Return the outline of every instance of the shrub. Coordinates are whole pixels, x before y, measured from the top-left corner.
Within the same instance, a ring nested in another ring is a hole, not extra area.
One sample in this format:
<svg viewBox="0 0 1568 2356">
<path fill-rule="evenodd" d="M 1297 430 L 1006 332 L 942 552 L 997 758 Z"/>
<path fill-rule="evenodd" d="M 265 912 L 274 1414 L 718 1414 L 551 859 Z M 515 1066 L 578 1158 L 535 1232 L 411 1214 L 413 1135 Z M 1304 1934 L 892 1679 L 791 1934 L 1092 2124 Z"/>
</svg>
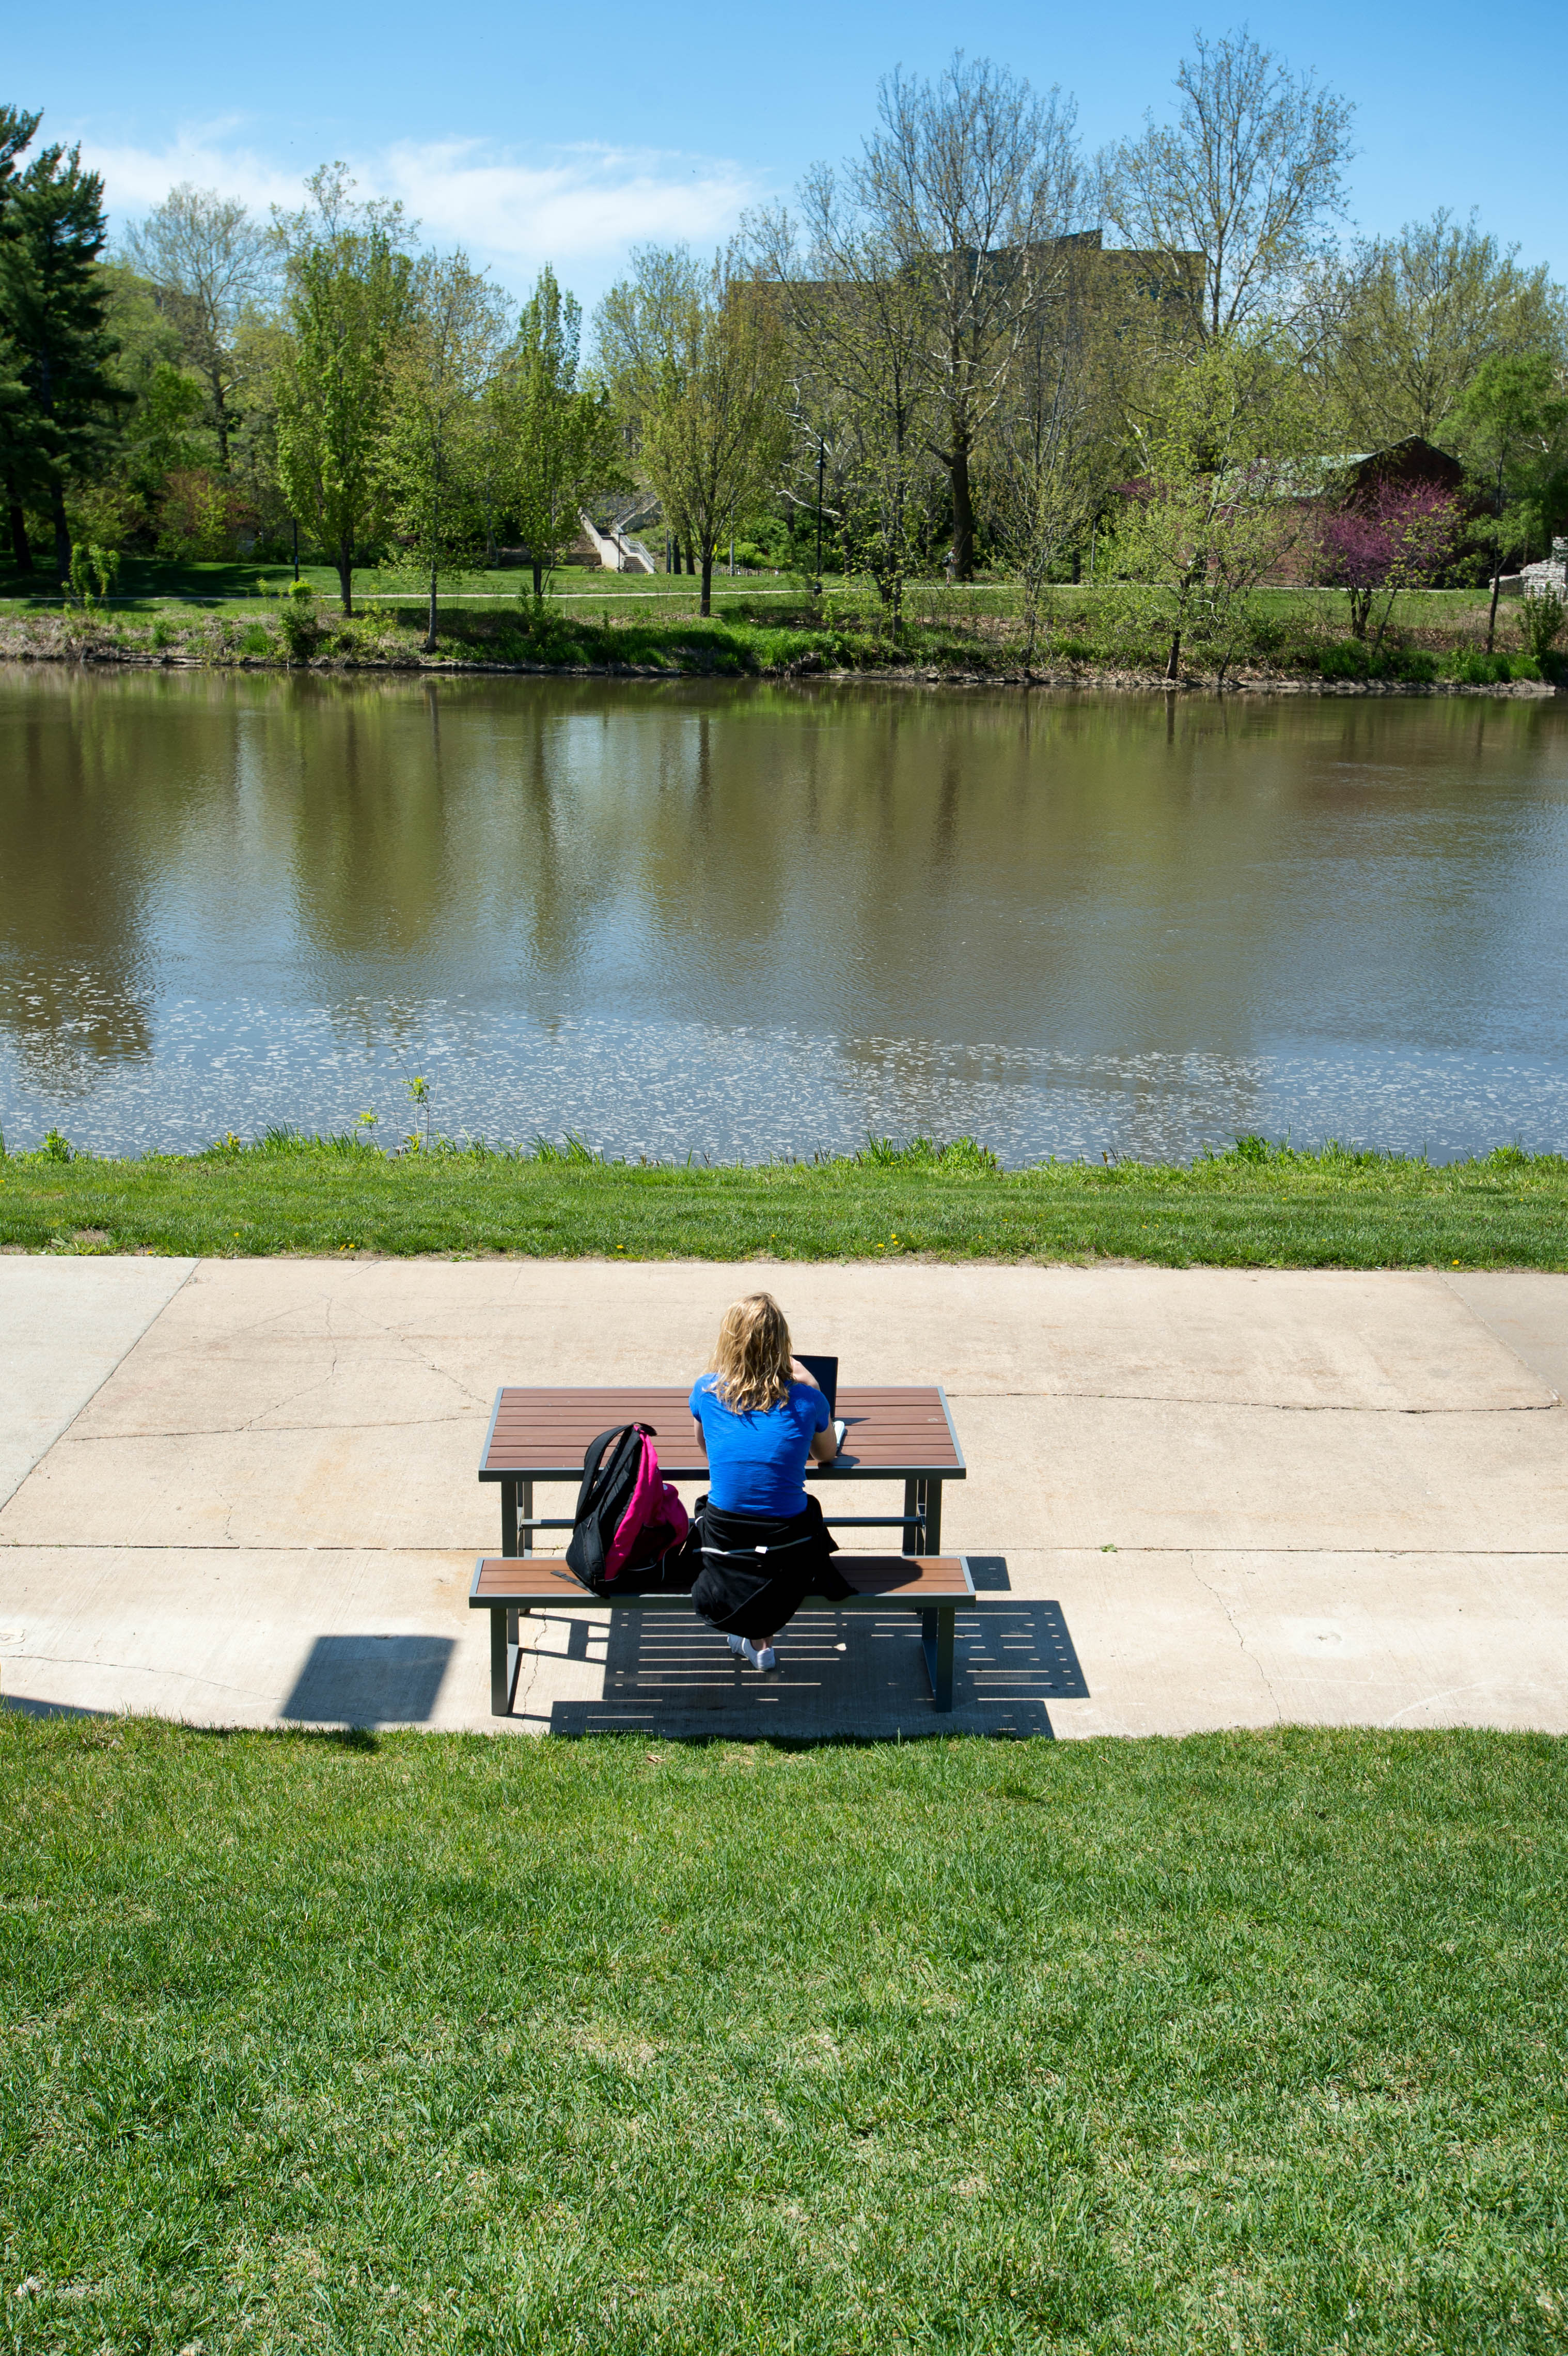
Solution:
<svg viewBox="0 0 1568 2356">
<path fill-rule="evenodd" d="M 1539 664 L 1548 661 L 1568 621 L 1568 604 L 1554 588 L 1549 587 L 1524 598 L 1516 623 L 1522 649 Z"/>
<path fill-rule="evenodd" d="M 1462 683 L 1483 685 L 1503 684 L 1513 680 L 1540 679 L 1540 664 L 1529 656 L 1498 652 L 1489 654 L 1475 648 L 1456 658 L 1452 666 L 1451 676 Z"/>
<path fill-rule="evenodd" d="M 240 632 L 237 643 L 237 649 L 241 656 L 251 658 L 265 658 L 274 651 L 274 643 L 271 633 L 263 622 L 252 622 Z"/>
<path fill-rule="evenodd" d="M 308 662 L 315 651 L 319 641 L 320 630 L 313 589 L 309 584 L 302 580 L 292 584 L 280 602 L 279 625 L 292 662 Z"/>
<path fill-rule="evenodd" d="M 1390 654 L 1387 659 L 1387 669 L 1390 676 L 1413 683 L 1429 683 L 1437 678 L 1439 666 L 1435 656 L 1424 649 L 1400 649 Z"/>
<path fill-rule="evenodd" d="M 1322 649 L 1318 657 L 1318 670 L 1325 679 L 1365 680 L 1371 672 L 1371 659 L 1364 641 L 1359 638 L 1331 644 Z"/>
</svg>

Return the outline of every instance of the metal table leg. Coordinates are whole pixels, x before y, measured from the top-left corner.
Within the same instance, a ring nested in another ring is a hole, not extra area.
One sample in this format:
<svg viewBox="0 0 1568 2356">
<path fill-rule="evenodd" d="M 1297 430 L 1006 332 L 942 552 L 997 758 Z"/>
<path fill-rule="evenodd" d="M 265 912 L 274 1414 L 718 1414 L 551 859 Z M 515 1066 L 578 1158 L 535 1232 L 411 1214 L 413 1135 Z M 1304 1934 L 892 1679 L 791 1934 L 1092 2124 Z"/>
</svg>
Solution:
<svg viewBox="0 0 1568 2356">
<path fill-rule="evenodd" d="M 937 1713 L 950 1712 L 953 1708 L 955 1607 L 946 1606 L 922 1611 L 923 1646 Z"/>
<path fill-rule="evenodd" d="M 944 1484 L 940 1477 L 929 1477 L 922 1485 L 924 1492 L 923 1506 L 925 1518 L 923 1553 L 932 1556 L 939 1555 L 942 1550 L 942 1514 Z"/>
<path fill-rule="evenodd" d="M 517 1635 L 517 1610 L 496 1604 L 490 1609 L 491 1667 L 491 1714 L 498 1717 L 510 1715 L 520 1655 Z"/>
<path fill-rule="evenodd" d="M 925 1550 L 917 1541 L 917 1533 L 912 1524 L 922 1512 L 920 1498 L 921 1483 L 915 1479 L 906 1479 L 904 1485 L 904 1526 L 901 1540 L 901 1552 L 906 1555 L 914 1555 Z"/>
<path fill-rule="evenodd" d="M 504 1478 L 501 1482 L 501 1550 L 504 1558 L 512 1558 L 517 1554 L 518 1484 L 515 1478 Z"/>
</svg>

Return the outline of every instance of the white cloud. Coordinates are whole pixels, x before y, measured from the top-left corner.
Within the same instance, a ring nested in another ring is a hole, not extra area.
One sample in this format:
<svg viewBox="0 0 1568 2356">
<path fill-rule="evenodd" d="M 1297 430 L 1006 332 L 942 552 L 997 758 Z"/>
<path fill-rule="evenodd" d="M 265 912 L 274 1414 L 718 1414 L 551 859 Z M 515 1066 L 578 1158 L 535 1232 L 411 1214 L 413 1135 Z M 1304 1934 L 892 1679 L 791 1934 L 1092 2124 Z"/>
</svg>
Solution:
<svg viewBox="0 0 1568 2356">
<path fill-rule="evenodd" d="M 227 136 L 240 127 L 235 120 L 222 120 L 184 130 L 161 149 L 104 144 L 84 132 L 80 135 L 84 159 L 103 177 L 108 205 L 116 224 L 123 224 L 158 204 L 173 187 L 187 182 L 238 198 L 263 215 L 270 205 L 298 206 L 303 193 L 303 176 L 278 167 Z"/>
<path fill-rule="evenodd" d="M 347 160 L 362 197 L 400 198 L 426 240 L 443 248 L 460 244 L 511 284 L 521 284 L 546 261 L 576 270 L 590 294 L 610 275 L 629 244 L 687 240 L 699 249 L 720 241 L 762 192 L 756 178 L 736 163 L 713 157 L 609 146 L 580 145 L 555 151 L 544 161 L 527 161 L 476 138 L 401 144 Z M 293 209 L 304 199 L 304 174 L 281 168 L 245 142 L 240 120 L 229 118 L 183 129 L 162 148 L 105 145 L 82 134 L 83 156 L 103 175 L 109 207 L 117 224 L 136 217 L 185 181 L 240 197 L 260 213 L 273 204 Z"/>
</svg>

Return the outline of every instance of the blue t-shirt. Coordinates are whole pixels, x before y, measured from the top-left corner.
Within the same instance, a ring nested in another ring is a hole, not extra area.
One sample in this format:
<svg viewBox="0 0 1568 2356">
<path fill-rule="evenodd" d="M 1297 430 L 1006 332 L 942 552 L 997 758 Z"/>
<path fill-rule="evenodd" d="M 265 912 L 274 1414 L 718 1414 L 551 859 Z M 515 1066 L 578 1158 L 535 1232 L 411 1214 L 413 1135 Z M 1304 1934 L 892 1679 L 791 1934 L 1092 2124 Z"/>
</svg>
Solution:
<svg viewBox="0 0 1568 2356">
<path fill-rule="evenodd" d="M 805 1509 L 804 1474 L 813 1433 L 827 1429 L 831 1419 L 825 1393 L 811 1385 L 792 1380 L 787 1398 L 766 1411 L 734 1412 L 715 1395 L 716 1376 L 710 1373 L 700 1377 L 690 1393 L 689 1408 L 702 1427 L 709 1465 L 709 1499 L 716 1510 L 788 1517 Z"/>
</svg>

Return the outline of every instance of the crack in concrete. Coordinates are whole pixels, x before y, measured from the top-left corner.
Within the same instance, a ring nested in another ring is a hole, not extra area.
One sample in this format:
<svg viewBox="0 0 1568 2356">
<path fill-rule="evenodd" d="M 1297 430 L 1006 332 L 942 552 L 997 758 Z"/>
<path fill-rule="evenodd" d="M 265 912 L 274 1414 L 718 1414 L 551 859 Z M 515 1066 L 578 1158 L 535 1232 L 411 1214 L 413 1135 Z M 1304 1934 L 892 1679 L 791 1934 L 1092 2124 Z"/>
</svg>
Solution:
<svg viewBox="0 0 1568 2356">
<path fill-rule="evenodd" d="M 1221 1606 L 1243 1655 L 1255 1670 L 1275 1711 L 1276 1722 L 1283 1722 L 1284 1715 L 1281 1704 L 1263 1661 L 1250 1650 L 1232 1606 L 1221 1591 L 1202 1575 L 1195 1561 L 1189 1558 L 1189 1568 L 1195 1580 Z"/>
<path fill-rule="evenodd" d="M 63 1434 L 53 1445 L 59 1447 L 69 1438 L 73 1446 L 107 1445 L 122 1442 L 144 1442 L 179 1438 L 201 1439 L 275 1433 L 285 1434 L 434 1430 L 452 1425 L 473 1424 L 477 1419 L 466 1414 L 425 1417 L 412 1420 L 396 1419 L 365 1420 L 339 1423 L 264 1424 L 254 1419 L 240 1423 L 206 1427 L 164 1427 L 149 1430 Z"/>
<path fill-rule="evenodd" d="M 965 1392 L 947 1387 L 950 1401 L 978 1401 L 1009 1398 L 1189 1406 L 1273 1414 L 1434 1417 L 1552 1413 L 1564 1411 L 1564 1402 L 1554 1394 L 1543 1400 L 1489 1406 L 1482 1404 L 1415 1406 L 1350 1402 L 1288 1402 L 1176 1393 L 1138 1394 L 1120 1391 L 1029 1389 Z"/>
<path fill-rule="evenodd" d="M 208 1687 L 217 1691 L 238 1695 L 264 1704 L 271 1697 L 261 1689 L 252 1688 L 208 1676 L 192 1675 L 163 1665 L 155 1666 L 92 1656 L 71 1656 L 43 1653 L 29 1652 L 5 1655 L 7 1660 L 28 1665 L 39 1663 L 54 1665 L 81 1666 L 126 1675 L 163 1677 L 174 1676 L 188 1686 Z"/>
</svg>

